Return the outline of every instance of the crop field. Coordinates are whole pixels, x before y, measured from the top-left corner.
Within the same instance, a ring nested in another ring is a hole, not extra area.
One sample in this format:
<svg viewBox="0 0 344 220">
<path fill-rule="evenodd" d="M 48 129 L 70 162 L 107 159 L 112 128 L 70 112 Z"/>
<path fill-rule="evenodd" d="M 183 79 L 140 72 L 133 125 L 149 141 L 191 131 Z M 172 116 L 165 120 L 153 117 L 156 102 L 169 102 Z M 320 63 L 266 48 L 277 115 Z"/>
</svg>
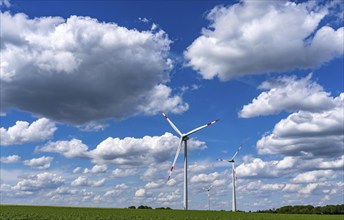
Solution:
<svg viewBox="0 0 344 220">
<path fill-rule="evenodd" d="M 226 220 L 230 219 L 233 220 L 311 220 L 344 220 L 344 215 L 297 215 L 257 213 L 248 213 L 238 212 L 234 213 L 226 211 L 200 211 L 192 210 L 188 211 L 180 210 L 151 210 L 129 209 L 99 208 L 62 207 L 42 206 L 30 206 L 8 205 L 0 205 L 0 220 L 8 219 L 19 220 L 23 219 L 44 220 L 91 220 L 124 220 L 128 219 L 139 220 Z"/>
</svg>

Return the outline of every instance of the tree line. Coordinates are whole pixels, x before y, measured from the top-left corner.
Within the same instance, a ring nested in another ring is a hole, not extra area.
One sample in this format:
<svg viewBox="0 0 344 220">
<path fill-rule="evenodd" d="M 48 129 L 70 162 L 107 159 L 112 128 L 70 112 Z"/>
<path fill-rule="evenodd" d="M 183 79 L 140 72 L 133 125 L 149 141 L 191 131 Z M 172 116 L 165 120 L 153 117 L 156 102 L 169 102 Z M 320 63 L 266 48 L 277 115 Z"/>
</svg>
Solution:
<svg viewBox="0 0 344 220">
<path fill-rule="evenodd" d="M 307 205 L 303 206 L 302 205 L 290 206 L 285 206 L 275 209 L 263 210 L 259 210 L 256 212 L 265 213 L 271 213 L 290 214 L 328 214 L 332 215 L 339 214 L 344 214 L 344 204 L 339 204 L 341 205 L 331 205 L 321 206 L 315 207 L 311 205 Z"/>
<path fill-rule="evenodd" d="M 152 207 L 143 205 L 141 205 L 137 207 L 133 206 L 129 206 L 128 209 L 153 209 Z M 170 207 L 159 207 L 154 209 L 160 209 L 160 210 L 162 209 L 166 210 L 164 209 L 168 210 L 172 210 L 171 209 Z"/>
</svg>

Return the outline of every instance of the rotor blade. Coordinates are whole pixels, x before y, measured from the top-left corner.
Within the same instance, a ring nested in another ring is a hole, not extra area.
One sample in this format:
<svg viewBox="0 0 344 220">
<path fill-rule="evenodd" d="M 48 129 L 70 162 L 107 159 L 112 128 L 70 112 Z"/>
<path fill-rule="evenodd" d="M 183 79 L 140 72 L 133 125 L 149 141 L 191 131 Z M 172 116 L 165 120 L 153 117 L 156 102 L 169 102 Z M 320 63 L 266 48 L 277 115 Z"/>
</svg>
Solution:
<svg viewBox="0 0 344 220">
<path fill-rule="evenodd" d="M 233 161 L 236 156 L 242 147 L 242 145 L 240 145 L 238 149 L 234 155 L 231 160 Z"/>
<path fill-rule="evenodd" d="M 182 136 L 182 134 L 178 129 L 167 116 L 164 112 L 161 112 L 166 119 L 174 130 L 181 136 Z"/>
<path fill-rule="evenodd" d="M 197 128 L 187 133 L 186 133 L 185 137 L 186 136 L 190 135 L 202 129 L 215 123 L 219 121 L 219 119 L 216 120 L 211 122 Z"/>
<path fill-rule="evenodd" d="M 180 152 L 182 145 L 183 140 L 181 137 L 180 141 L 179 146 L 178 146 L 176 154 L 172 165 L 170 169 L 169 174 L 168 181 L 169 181 L 174 168 L 175 164 Z"/>
<path fill-rule="evenodd" d="M 232 162 L 230 160 L 218 159 L 217 158 L 218 161 L 225 162 Z"/>
</svg>

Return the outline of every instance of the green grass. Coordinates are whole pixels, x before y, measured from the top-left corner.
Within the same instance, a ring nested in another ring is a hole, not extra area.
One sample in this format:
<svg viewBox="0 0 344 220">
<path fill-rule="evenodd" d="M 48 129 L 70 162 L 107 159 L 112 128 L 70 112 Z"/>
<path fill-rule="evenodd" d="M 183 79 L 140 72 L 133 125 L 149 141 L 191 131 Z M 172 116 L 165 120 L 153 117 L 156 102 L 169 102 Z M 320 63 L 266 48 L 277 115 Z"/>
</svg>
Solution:
<svg viewBox="0 0 344 220">
<path fill-rule="evenodd" d="M 277 214 L 255 213 L 245 213 L 239 212 L 233 213 L 225 211 L 199 211 L 193 210 L 189 211 L 177 210 L 142 210 L 124 209 L 102 208 L 61 207 L 43 206 L 31 206 L 9 205 L 0 205 L 0 219 L 3 220 L 7 219 L 20 220 L 28 219 L 37 220 L 98 220 L 125 220 L 129 219 L 138 220 L 226 220 L 230 219 L 233 220 L 311 220 L 344 220 L 344 215 L 295 215 Z"/>
</svg>

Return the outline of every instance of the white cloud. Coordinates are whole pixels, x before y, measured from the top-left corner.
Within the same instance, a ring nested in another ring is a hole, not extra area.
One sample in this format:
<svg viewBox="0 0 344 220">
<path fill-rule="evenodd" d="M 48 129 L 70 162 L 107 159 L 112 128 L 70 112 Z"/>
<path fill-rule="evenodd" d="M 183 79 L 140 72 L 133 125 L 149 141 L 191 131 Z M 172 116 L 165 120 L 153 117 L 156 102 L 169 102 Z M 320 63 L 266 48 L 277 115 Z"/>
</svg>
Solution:
<svg viewBox="0 0 344 220">
<path fill-rule="evenodd" d="M 245 159 L 245 162 L 239 165 L 236 169 L 236 173 L 239 178 L 274 178 L 278 177 L 282 170 L 277 168 L 279 162 L 275 161 L 263 161 L 262 159 L 258 158 L 247 158 L 249 159 Z"/>
<path fill-rule="evenodd" d="M 74 189 L 70 189 L 66 187 L 60 186 L 62 187 L 59 187 L 53 191 L 48 193 L 47 195 L 50 197 L 53 197 L 57 195 L 65 195 L 63 196 L 70 195 L 74 195 L 78 193 L 78 190 Z"/>
<path fill-rule="evenodd" d="M 97 164 L 101 164 L 112 163 L 122 165 L 129 165 L 134 166 L 155 163 L 162 163 L 166 161 L 172 161 L 174 155 L 180 139 L 170 133 L 166 133 L 161 136 L 145 136 L 142 138 L 127 137 L 123 139 L 109 137 L 97 145 L 95 149 L 88 151 L 88 146 L 82 143 L 82 141 L 77 139 L 73 139 L 69 141 L 64 141 L 50 142 L 43 146 L 36 149 L 39 152 L 53 152 L 61 154 L 68 158 L 76 158 L 74 157 L 86 158 Z M 188 146 L 190 151 L 197 150 L 201 150 L 206 148 L 206 143 L 195 139 L 189 139 Z M 118 176 L 118 171 L 115 170 L 112 176 Z M 130 174 L 133 174 L 133 170 L 127 170 Z"/>
<path fill-rule="evenodd" d="M 2 146 L 6 146 L 34 142 L 44 141 L 50 139 L 53 135 L 57 128 L 53 122 L 46 118 L 42 118 L 35 121 L 30 124 L 25 121 L 17 121 L 15 125 L 7 129 L 3 127 L 0 128 L 0 136 L 1 142 L 0 142 Z"/>
<path fill-rule="evenodd" d="M 1 157 L 0 160 L 1 163 L 15 163 L 19 162 L 21 158 L 19 157 L 21 156 L 15 155 L 11 155 L 6 157 Z"/>
<path fill-rule="evenodd" d="M 94 174 L 99 173 L 105 173 L 107 170 L 107 165 L 103 164 L 105 165 L 94 165 L 92 168 L 92 169 L 85 168 L 83 172 L 83 173 L 87 174 L 85 173 L 90 173 Z"/>
<path fill-rule="evenodd" d="M 180 199 L 181 197 L 181 195 L 180 190 L 175 190 L 174 192 L 168 193 L 160 193 L 157 198 L 157 201 L 164 204 L 164 205 L 168 205 Z"/>
<path fill-rule="evenodd" d="M 108 191 L 103 195 L 106 197 L 118 196 L 120 194 L 125 192 L 125 191 L 130 187 L 123 183 L 121 184 L 117 184 L 114 188 L 114 189 Z"/>
<path fill-rule="evenodd" d="M 323 87 L 316 83 L 311 81 L 312 74 L 310 74 L 306 77 L 297 80 L 295 76 L 287 77 L 287 76 L 263 82 L 259 88 L 269 91 L 263 92 L 256 98 L 252 100 L 252 103 L 245 105 L 239 113 L 239 117 L 245 118 L 249 118 L 264 115 L 276 114 L 282 111 L 294 112 L 300 110 L 312 112 L 319 112 L 333 108 L 335 106 L 334 101 L 330 94 L 324 91 Z"/>
<path fill-rule="evenodd" d="M 294 156 L 301 156 L 314 157 L 312 156 L 324 157 L 340 155 L 343 153 L 344 141 L 344 115 L 343 113 L 344 93 L 334 99 L 335 107 L 331 109 L 318 113 L 319 112 L 314 113 L 302 111 L 297 112 L 290 115 L 276 124 L 271 134 L 263 136 L 257 143 L 257 149 L 260 154 L 280 154 Z"/>
<path fill-rule="evenodd" d="M 161 180 L 157 181 L 156 182 L 154 181 L 148 182 L 145 186 L 146 189 L 152 189 L 161 188 L 165 183 L 165 181 Z"/>
<path fill-rule="evenodd" d="M 43 156 L 39 158 L 34 158 L 30 160 L 26 160 L 22 163 L 24 163 L 24 165 L 29 166 L 36 169 L 48 169 L 50 166 L 53 159 L 54 158 L 50 157 Z"/>
<path fill-rule="evenodd" d="M 205 183 L 212 182 L 219 178 L 220 176 L 221 175 L 217 172 L 212 172 L 214 173 L 206 174 L 200 174 L 192 176 L 190 180 L 190 183 Z"/>
<path fill-rule="evenodd" d="M 318 183 L 311 183 L 309 184 L 305 187 L 299 190 L 299 193 L 304 194 L 310 194 L 314 192 L 318 187 Z"/>
<path fill-rule="evenodd" d="M 81 171 L 81 167 L 76 167 L 72 172 L 72 173 L 76 174 L 74 173 L 79 173 Z"/>
<path fill-rule="evenodd" d="M 203 172 L 209 169 L 213 168 L 213 166 L 211 164 L 207 163 L 199 163 L 195 162 L 194 164 L 190 164 L 188 167 L 188 171 L 191 172 Z"/>
<path fill-rule="evenodd" d="M 159 113 L 159 111 L 163 110 L 164 111 L 168 111 L 172 113 L 181 113 L 186 111 L 189 107 L 187 103 L 183 103 L 183 101 L 181 97 L 176 95 L 172 97 L 171 95 L 172 89 L 166 86 L 167 85 L 160 84 L 156 86 L 147 94 L 147 95 L 144 102 L 138 107 L 138 109 L 148 115 L 153 115 Z"/>
<path fill-rule="evenodd" d="M 64 141 L 50 142 L 45 145 L 42 147 L 37 149 L 38 151 L 43 152 L 52 152 L 61 154 L 68 158 L 82 157 L 86 157 L 87 155 L 88 146 L 82 143 L 82 141 L 77 139 L 73 139 L 69 141 Z"/>
<path fill-rule="evenodd" d="M 299 183 L 310 183 L 319 182 L 323 182 L 329 179 L 335 178 L 335 172 L 332 170 L 313 170 L 315 171 L 310 171 L 303 173 L 298 174 L 293 180 L 294 182 Z"/>
<path fill-rule="evenodd" d="M 16 190 L 24 191 L 28 191 L 32 192 L 37 191 L 48 189 L 53 189 L 57 188 L 63 184 L 64 183 L 64 179 L 56 174 L 47 172 L 42 173 L 33 175 L 30 175 L 17 183 L 13 188 Z"/>
<path fill-rule="evenodd" d="M 140 179 L 146 181 L 146 182 L 154 180 L 157 180 L 162 181 L 160 180 L 166 181 L 168 176 L 168 171 L 170 167 L 170 164 L 168 163 L 160 163 L 159 165 L 152 163 L 153 164 L 149 164 L 147 169 L 140 175 Z"/>
<path fill-rule="evenodd" d="M 283 188 L 283 191 L 291 193 L 293 193 L 297 192 L 301 189 L 301 185 L 299 184 L 295 184 L 289 183 L 284 185 L 286 186 Z"/>
<path fill-rule="evenodd" d="M 211 79 L 217 76 L 221 80 L 228 80 L 234 77 L 249 74 L 258 74 L 272 72 L 280 72 L 292 69 L 316 67 L 330 60 L 343 54 L 343 27 L 335 30 L 326 23 L 321 23 L 325 16 L 329 14 L 328 4 L 316 5 L 312 2 L 294 3 L 283 1 L 250 1 L 246 0 L 230 6 L 218 6 L 212 9 L 206 18 L 210 21 L 210 26 L 202 30 L 202 35 L 191 44 L 184 53 L 189 65 L 206 79 Z"/>
<path fill-rule="evenodd" d="M 145 189 L 141 188 L 142 189 L 138 189 L 135 193 L 135 197 L 143 197 L 147 194 L 146 193 Z"/>
<path fill-rule="evenodd" d="M 125 169 L 121 169 L 117 168 L 111 172 L 110 177 L 112 178 L 116 178 L 125 177 L 132 176 L 138 173 L 137 172 L 137 171 L 138 170 L 129 168 Z"/>
<path fill-rule="evenodd" d="M 139 114 L 156 114 L 160 103 L 167 112 L 180 113 L 187 110 L 188 106 L 180 96 L 171 95 L 171 89 L 164 84 L 169 81 L 169 71 L 173 67 L 172 62 L 168 57 L 170 41 L 166 33 L 159 29 L 140 31 L 119 26 L 114 23 L 101 22 L 90 17 L 72 16 L 66 19 L 59 17 L 39 17 L 31 20 L 27 15 L 20 13 L 12 15 L 8 12 L 1 13 L 3 28 L 1 35 L 1 97 L 2 103 L 0 112 L 5 112 L 9 108 L 14 107 L 50 118 L 59 121 L 80 125 L 93 123 L 99 120 L 110 118 L 120 119 Z"/>
<path fill-rule="evenodd" d="M 72 181 L 71 185 L 74 186 L 85 186 L 98 187 L 103 186 L 105 182 L 105 178 L 102 179 L 97 181 L 98 180 L 91 180 L 85 176 L 79 176 L 78 178 L 73 181 Z"/>
<path fill-rule="evenodd" d="M 127 137 L 123 139 L 115 138 L 110 137 L 103 141 L 93 150 L 89 151 L 88 155 L 92 158 L 94 162 L 109 162 L 117 164 L 137 165 L 144 164 L 149 164 L 153 162 L 161 163 L 171 159 L 176 150 L 177 146 L 179 142 L 179 138 L 175 136 L 170 133 L 166 133 L 161 136 L 145 136 L 142 138 L 137 138 Z M 189 150 L 196 150 L 203 149 L 206 147 L 205 143 L 194 139 L 190 139 L 189 144 Z"/>
</svg>

